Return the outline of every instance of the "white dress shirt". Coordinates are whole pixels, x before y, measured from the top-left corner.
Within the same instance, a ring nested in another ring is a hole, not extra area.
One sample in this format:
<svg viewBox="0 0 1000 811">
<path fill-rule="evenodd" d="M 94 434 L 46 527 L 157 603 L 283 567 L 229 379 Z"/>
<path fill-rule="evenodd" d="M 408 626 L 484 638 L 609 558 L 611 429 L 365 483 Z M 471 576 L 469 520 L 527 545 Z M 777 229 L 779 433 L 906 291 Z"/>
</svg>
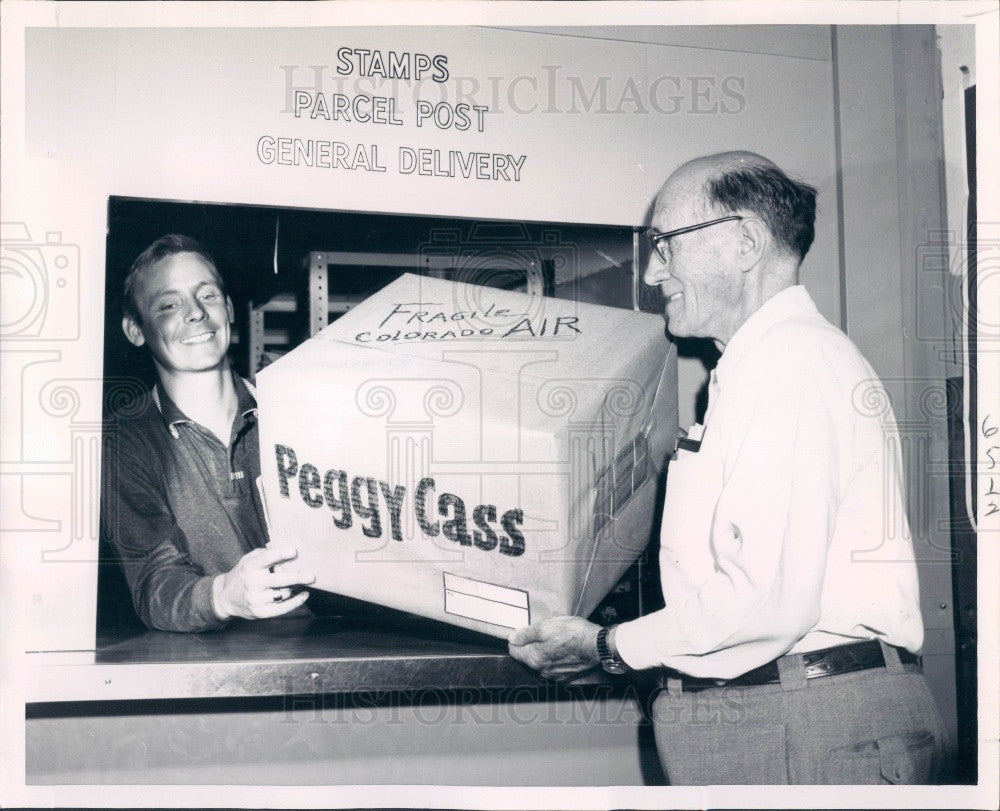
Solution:
<svg viewBox="0 0 1000 811">
<path fill-rule="evenodd" d="M 621 657 L 634 669 L 665 666 L 696 676 L 728 680 L 789 652 L 799 653 L 873 637 L 918 652 L 923 636 L 914 553 L 902 497 L 898 444 L 886 441 L 895 434 L 895 424 L 882 383 L 852 342 L 820 315 L 804 287 L 794 285 L 771 298 L 741 326 L 726 347 L 711 380 L 703 440 L 699 452 L 681 450 L 669 465 L 661 535 L 660 566 L 665 609 L 619 626 L 615 639 Z"/>
</svg>

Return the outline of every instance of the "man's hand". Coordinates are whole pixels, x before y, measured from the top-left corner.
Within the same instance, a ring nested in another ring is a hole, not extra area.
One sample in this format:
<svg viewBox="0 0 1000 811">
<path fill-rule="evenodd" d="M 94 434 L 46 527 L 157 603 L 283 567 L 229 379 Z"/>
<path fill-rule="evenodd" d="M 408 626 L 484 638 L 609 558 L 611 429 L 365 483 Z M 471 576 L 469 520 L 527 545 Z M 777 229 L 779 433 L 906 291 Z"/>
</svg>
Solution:
<svg viewBox="0 0 1000 811">
<path fill-rule="evenodd" d="M 315 575 L 305 570 L 286 568 L 274 571 L 273 566 L 297 559 L 297 550 L 286 547 L 258 548 L 248 553 L 228 572 L 218 575 L 213 582 L 213 602 L 216 613 L 223 619 L 238 617 L 249 619 L 274 617 L 288 613 L 304 603 L 309 595 L 305 590 L 293 596 L 291 587 L 315 583 Z"/>
<path fill-rule="evenodd" d="M 538 671 L 546 679 L 566 680 L 599 664 L 596 642 L 600 627 L 582 618 L 574 616 L 559 616 L 515 630 L 509 638 L 509 652 L 512 657 Z"/>
</svg>

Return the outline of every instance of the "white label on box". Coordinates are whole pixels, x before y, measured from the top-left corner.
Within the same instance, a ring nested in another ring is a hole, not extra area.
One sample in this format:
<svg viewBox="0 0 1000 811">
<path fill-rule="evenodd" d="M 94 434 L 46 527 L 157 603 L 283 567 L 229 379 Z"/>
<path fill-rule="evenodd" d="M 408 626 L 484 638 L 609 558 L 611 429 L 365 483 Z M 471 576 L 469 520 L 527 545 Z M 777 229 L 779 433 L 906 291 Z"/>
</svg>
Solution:
<svg viewBox="0 0 1000 811">
<path fill-rule="evenodd" d="M 509 628 L 517 628 L 530 624 L 530 614 L 527 592 L 472 579 L 444 572 L 444 612 Z"/>
</svg>

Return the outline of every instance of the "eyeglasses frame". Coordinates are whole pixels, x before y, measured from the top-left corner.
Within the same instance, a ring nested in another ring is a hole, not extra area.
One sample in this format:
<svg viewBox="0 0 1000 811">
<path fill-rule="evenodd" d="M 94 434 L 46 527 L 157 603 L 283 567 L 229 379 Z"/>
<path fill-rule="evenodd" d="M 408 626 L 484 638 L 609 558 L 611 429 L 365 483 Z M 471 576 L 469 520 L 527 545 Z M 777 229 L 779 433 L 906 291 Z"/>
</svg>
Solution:
<svg viewBox="0 0 1000 811">
<path fill-rule="evenodd" d="M 645 229 L 643 233 L 648 243 L 663 262 L 669 262 L 669 258 L 664 255 L 660 247 L 660 243 L 668 240 L 673 237 L 699 230 L 722 222 L 748 219 L 742 215 L 730 215 L 723 217 L 675 229 L 665 232 L 657 232 L 650 228 Z"/>
</svg>

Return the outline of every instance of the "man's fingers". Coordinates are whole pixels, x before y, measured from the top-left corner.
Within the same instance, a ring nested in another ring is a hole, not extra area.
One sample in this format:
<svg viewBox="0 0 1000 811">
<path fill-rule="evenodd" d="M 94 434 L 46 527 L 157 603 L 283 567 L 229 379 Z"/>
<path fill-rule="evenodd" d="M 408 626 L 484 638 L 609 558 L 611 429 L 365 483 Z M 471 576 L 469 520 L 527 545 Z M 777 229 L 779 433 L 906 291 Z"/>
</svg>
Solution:
<svg viewBox="0 0 1000 811">
<path fill-rule="evenodd" d="M 308 599 L 309 591 L 302 591 L 295 595 L 280 602 L 269 602 L 259 607 L 255 612 L 258 618 L 267 618 L 279 616 L 287 613 L 302 605 Z"/>
<path fill-rule="evenodd" d="M 263 578 L 262 583 L 265 586 L 274 589 L 290 586 L 301 585 L 310 585 L 316 581 L 315 574 L 306 570 L 298 569 L 279 570 L 272 574 L 268 574 Z"/>
<path fill-rule="evenodd" d="M 531 645 L 517 646 L 510 643 L 508 647 L 511 657 L 532 669 L 537 670 L 545 664 L 545 659 L 540 653 L 536 645 Z"/>
<path fill-rule="evenodd" d="M 289 612 L 305 603 L 309 596 L 309 592 L 304 590 L 289 598 L 277 603 L 272 603 L 271 609 L 275 612 L 269 616 L 278 616 Z"/>
<path fill-rule="evenodd" d="M 510 645 L 521 646 L 534 642 L 540 641 L 537 627 L 533 625 L 525 626 L 515 630 L 508 638 Z"/>
<path fill-rule="evenodd" d="M 297 558 L 297 551 L 295 548 L 286 546 L 270 546 L 265 548 L 255 550 L 244 556 L 244 560 L 253 560 L 253 568 L 266 569 Z"/>
<path fill-rule="evenodd" d="M 288 588 L 259 588 L 247 593 L 246 603 L 250 608 L 252 613 L 256 616 L 263 609 L 286 600 L 292 596 L 292 591 Z"/>
<path fill-rule="evenodd" d="M 549 665 L 548 658 L 538 645 L 534 644 L 530 644 L 522 646 L 516 646 L 509 644 L 509 651 L 511 656 L 522 663 L 535 670 L 538 670 Z"/>
</svg>

